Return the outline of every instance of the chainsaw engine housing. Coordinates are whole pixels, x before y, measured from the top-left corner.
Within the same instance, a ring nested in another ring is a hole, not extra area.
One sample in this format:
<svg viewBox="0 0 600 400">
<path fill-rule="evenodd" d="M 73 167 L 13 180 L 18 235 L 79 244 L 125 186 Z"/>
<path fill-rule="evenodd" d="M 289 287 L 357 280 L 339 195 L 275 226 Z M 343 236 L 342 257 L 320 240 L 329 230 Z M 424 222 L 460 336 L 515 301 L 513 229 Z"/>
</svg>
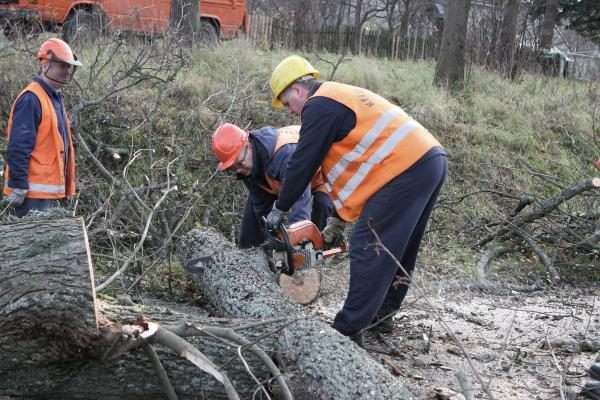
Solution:
<svg viewBox="0 0 600 400">
<path fill-rule="evenodd" d="M 289 275 L 293 275 L 297 271 L 317 266 L 324 263 L 323 250 L 323 241 L 320 232 L 314 223 L 307 220 L 303 220 L 288 226 L 281 224 L 275 239 L 279 241 L 278 246 L 274 246 L 272 259 L 275 269 Z"/>
</svg>

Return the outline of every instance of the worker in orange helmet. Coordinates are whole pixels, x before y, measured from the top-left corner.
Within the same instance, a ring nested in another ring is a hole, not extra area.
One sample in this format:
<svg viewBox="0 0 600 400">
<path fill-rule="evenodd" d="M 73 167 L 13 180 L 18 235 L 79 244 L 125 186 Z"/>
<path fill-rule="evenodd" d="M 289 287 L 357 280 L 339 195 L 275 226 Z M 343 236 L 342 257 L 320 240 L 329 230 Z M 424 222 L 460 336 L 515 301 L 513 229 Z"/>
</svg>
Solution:
<svg viewBox="0 0 600 400">
<path fill-rule="evenodd" d="M 82 65 L 76 58 L 68 44 L 56 37 L 43 42 L 36 57 L 40 62 L 39 73 L 33 80 L 18 96 L 11 108 L 8 123 L 8 142 L 3 201 L 17 217 L 21 217 L 33 210 L 43 211 L 56 206 L 58 200 L 75 194 L 75 169 L 74 152 L 69 122 L 61 89 L 70 82 L 77 67 Z"/>
<path fill-rule="evenodd" d="M 266 127 L 248 132 L 228 122 L 219 126 L 213 134 L 211 147 L 213 152 L 220 162 L 219 170 L 233 172 L 246 186 L 249 192 L 242 220 L 238 245 L 242 248 L 258 246 L 266 240 L 263 218 L 267 216 L 277 198 L 286 171 L 287 163 L 294 151 L 298 140 L 299 126 L 291 126 L 280 128 Z M 312 220 L 319 229 L 323 229 L 333 209 L 333 205 L 325 191 L 322 177 L 319 170 L 290 209 L 289 223 L 305 220 Z"/>
</svg>

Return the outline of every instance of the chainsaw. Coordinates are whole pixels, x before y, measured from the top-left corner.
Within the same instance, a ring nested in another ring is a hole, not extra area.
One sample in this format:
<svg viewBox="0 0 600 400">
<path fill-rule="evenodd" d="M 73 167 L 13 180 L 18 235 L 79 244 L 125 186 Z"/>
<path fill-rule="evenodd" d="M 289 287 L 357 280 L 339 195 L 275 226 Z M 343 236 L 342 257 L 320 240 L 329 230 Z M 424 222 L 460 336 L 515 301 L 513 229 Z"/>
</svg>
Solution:
<svg viewBox="0 0 600 400">
<path fill-rule="evenodd" d="M 326 259 L 346 251 L 346 245 L 342 243 L 340 247 L 325 250 L 324 241 L 318 228 L 311 221 L 303 220 L 287 226 L 282 223 L 274 234 L 267 232 L 269 244 L 268 256 L 270 269 L 276 274 L 280 286 L 287 297 L 301 304 L 307 304 L 314 300 L 318 295 L 320 287 L 320 273 L 315 267 L 324 266 Z"/>
</svg>

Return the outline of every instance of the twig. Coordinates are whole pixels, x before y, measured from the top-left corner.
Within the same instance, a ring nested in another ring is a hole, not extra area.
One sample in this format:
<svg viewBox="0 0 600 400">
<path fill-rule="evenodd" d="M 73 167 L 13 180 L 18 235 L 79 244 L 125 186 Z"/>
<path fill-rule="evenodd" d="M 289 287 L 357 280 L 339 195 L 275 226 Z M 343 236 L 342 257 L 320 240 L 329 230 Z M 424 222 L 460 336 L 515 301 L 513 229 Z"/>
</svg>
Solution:
<svg viewBox="0 0 600 400">
<path fill-rule="evenodd" d="M 560 375 L 559 384 L 559 390 L 561 398 L 561 400 L 565 400 L 563 386 L 564 374 L 556 358 L 554 351 L 550 342 L 548 338 L 546 333 L 545 340 L 545 341 L 551 353 L 554 364 L 556 368 Z"/>
<path fill-rule="evenodd" d="M 166 198 L 171 191 L 175 189 L 171 188 L 167 188 L 167 189 L 161 198 L 157 202 L 151 210 L 147 218 L 146 223 L 144 230 L 140 239 L 136 244 L 132 253 L 130 256 L 120 269 L 118 270 L 110 277 L 96 288 L 97 293 L 103 290 L 127 269 L 132 260 L 133 260 L 145 241 L 154 214 L 160 205 Z M 168 168 L 167 170 L 167 176 L 169 173 Z"/>
<path fill-rule="evenodd" d="M 458 371 L 454 374 L 457 379 L 461 388 L 463 395 L 464 395 L 466 400 L 474 400 L 473 391 L 463 371 Z"/>
<path fill-rule="evenodd" d="M 554 266 L 554 264 L 552 260 L 537 244 L 530 234 L 524 230 L 520 228 L 515 228 L 515 232 L 522 238 L 541 259 L 543 264 L 545 265 L 550 276 L 550 279 L 553 284 L 558 284 L 561 280 L 558 272 Z"/>
<path fill-rule="evenodd" d="M 259 346 L 233 331 L 233 329 L 216 327 L 196 326 L 190 324 L 186 324 L 172 329 L 173 332 L 177 332 L 181 336 L 190 336 L 196 334 L 205 335 L 210 334 L 233 341 L 239 345 L 237 351 L 249 372 L 249 368 L 241 355 L 244 348 L 249 348 L 267 367 L 282 389 L 282 394 L 286 400 L 292 400 L 293 396 L 284 378 L 280 371 L 268 355 Z M 261 383 L 251 374 L 254 380 Z"/>
<path fill-rule="evenodd" d="M 436 316 L 438 321 L 459 348 L 466 359 L 471 369 L 474 373 L 481 385 L 483 390 L 488 396 L 490 400 L 495 399 L 489 388 L 488 384 L 486 384 L 481 375 L 475 367 L 471 358 L 458 338 L 454 333 L 450 327 L 446 324 L 437 308 L 434 306 L 421 288 L 413 282 L 412 286 L 422 297 Z M 371 225 L 369 227 L 378 243 L 385 252 L 389 255 L 404 274 L 406 276 L 410 276 L 393 253 L 383 244 L 378 235 Z"/>
<path fill-rule="evenodd" d="M 150 344 L 146 343 L 142 346 L 144 351 L 150 360 L 155 369 L 157 373 L 162 386 L 169 400 L 178 400 L 178 398 L 171 383 L 161 362 L 158 356 Z"/>
</svg>

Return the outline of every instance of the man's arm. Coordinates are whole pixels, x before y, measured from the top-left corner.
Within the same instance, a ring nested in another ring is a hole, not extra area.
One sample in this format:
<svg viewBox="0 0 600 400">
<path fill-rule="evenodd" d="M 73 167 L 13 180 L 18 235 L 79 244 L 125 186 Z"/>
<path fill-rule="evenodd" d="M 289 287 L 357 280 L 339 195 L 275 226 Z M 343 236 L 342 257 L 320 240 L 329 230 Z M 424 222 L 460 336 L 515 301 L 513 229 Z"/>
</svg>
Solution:
<svg viewBox="0 0 600 400">
<path fill-rule="evenodd" d="M 283 182 L 287 172 L 287 165 L 293 154 L 296 148 L 296 144 L 288 144 L 281 147 L 275 154 L 269 164 L 269 166 L 266 172 L 270 178 Z M 306 186 L 304 191 L 298 199 L 292 206 L 288 218 L 288 222 L 291 224 L 299 221 L 311 219 L 312 201 L 311 185 L 310 183 Z"/>
<path fill-rule="evenodd" d="M 289 210 L 293 204 L 302 194 L 316 172 L 321 165 L 327 153 L 334 142 L 342 140 L 356 124 L 356 118 L 353 112 L 345 106 L 331 99 L 322 97 L 316 97 L 307 102 L 302 112 L 302 123 L 298 145 L 287 166 L 286 176 L 277 203 L 277 208 L 284 211 Z"/>
<path fill-rule="evenodd" d="M 9 141 L 7 151 L 8 156 L 9 176 L 8 187 L 28 190 L 28 172 L 30 157 L 35 145 L 38 130 L 41 120 L 41 107 L 39 101 L 36 96 L 32 93 L 27 92 L 17 100 L 13 110 L 12 123 Z"/>
</svg>

